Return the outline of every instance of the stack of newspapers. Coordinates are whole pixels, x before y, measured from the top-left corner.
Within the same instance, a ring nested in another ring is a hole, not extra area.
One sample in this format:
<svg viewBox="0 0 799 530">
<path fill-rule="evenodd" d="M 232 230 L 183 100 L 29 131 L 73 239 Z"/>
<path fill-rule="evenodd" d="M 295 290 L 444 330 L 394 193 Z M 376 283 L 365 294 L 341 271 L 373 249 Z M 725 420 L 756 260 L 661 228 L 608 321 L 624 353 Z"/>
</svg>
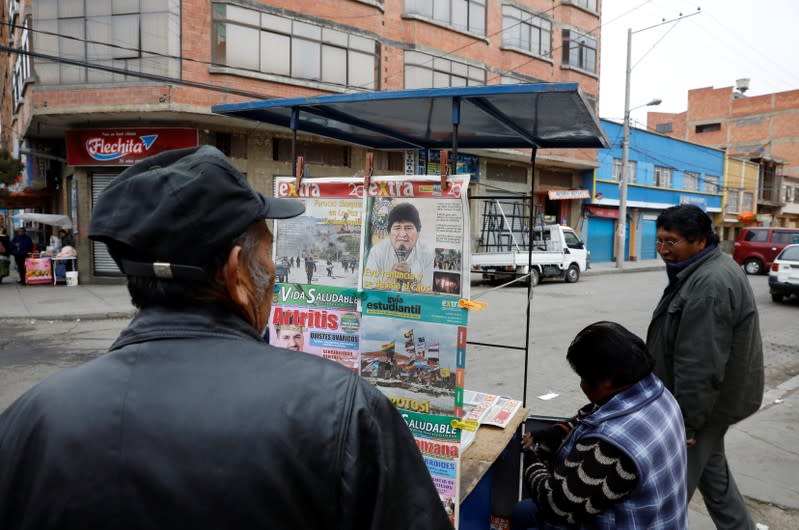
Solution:
<svg viewBox="0 0 799 530">
<path fill-rule="evenodd" d="M 464 415 L 463 420 L 469 420 L 477 422 L 478 426 L 488 425 L 505 428 L 521 407 L 521 401 L 495 395 L 468 390 L 464 390 Z M 477 432 L 476 428 L 474 431 L 463 430 L 461 437 L 461 452 L 465 451 L 475 439 Z"/>
</svg>

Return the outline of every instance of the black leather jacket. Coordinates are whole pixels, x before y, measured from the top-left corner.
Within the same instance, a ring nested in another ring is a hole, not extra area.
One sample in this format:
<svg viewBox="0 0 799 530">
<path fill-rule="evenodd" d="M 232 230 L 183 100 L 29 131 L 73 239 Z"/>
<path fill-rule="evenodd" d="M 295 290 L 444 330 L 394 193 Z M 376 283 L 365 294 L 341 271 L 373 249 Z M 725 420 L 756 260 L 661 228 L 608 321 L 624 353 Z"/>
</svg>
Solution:
<svg viewBox="0 0 799 530">
<path fill-rule="evenodd" d="M 442 529 L 451 527 L 412 436 L 397 411 L 382 394 L 352 372 L 333 362 L 265 345 L 256 331 L 238 317 L 215 310 L 186 312 L 150 308 L 139 313 L 106 355 L 48 378 L 30 390 L 0 415 L 0 529 L 254 529 Z"/>
</svg>

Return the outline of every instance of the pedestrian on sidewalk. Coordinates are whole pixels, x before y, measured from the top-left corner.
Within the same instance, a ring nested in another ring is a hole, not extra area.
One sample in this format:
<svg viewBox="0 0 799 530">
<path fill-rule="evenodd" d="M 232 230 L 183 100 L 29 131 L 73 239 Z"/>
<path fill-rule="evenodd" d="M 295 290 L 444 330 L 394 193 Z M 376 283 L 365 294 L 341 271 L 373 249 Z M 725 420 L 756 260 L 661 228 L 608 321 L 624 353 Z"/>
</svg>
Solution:
<svg viewBox="0 0 799 530">
<path fill-rule="evenodd" d="M 685 433 L 678 403 L 653 373 L 654 360 L 641 339 L 617 323 L 604 321 L 592 324 L 578 333 L 568 349 L 567 360 L 581 379 L 580 387 L 591 402 L 579 410 L 575 417 L 541 431 L 526 434 L 523 439 L 525 462 L 524 481 L 531 496 L 515 506 L 511 519 L 511 530 L 546 529 L 628 529 L 635 528 L 681 530 L 687 529 L 686 462 Z"/>
<path fill-rule="evenodd" d="M 33 251 L 33 240 L 28 236 L 24 227 L 20 227 L 11 241 L 11 252 L 14 258 L 19 276 L 18 283 L 25 284 L 26 282 L 26 277 L 25 273 L 26 269 L 25 264 L 26 257 Z"/>
<path fill-rule="evenodd" d="M 97 198 L 88 232 L 89 238 L 106 244 L 112 258 L 126 275 L 132 302 L 140 310 L 106 355 L 50 377 L 27 392 L 0 415 L 0 529 L 98 529 L 347 528 L 452 530 L 414 439 L 398 411 L 381 392 L 347 368 L 330 361 L 265 344 L 261 337 L 269 319 L 276 269 L 271 256 L 272 236 L 264 219 L 288 219 L 304 212 L 300 200 L 267 198 L 252 189 L 244 176 L 213 146 L 164 152 L 131 166 L 114 179 Z"/>
<path fill-rule="evenodd" d="M 688 452 L 687 492 L 689 500 L 698 486 L 711 517 L 718 529 L 755 529 L 754 524 L 729 469 L 724 447 L 724 436 L 730 426 L 756 412 L 761 404 L 764 387 L 763 355 L 758 313 L 752 289 L 740 266 L 720 250 L 710 217 L 697 206 L 684 204 L 665 209 L 657 218 L 656 247 L 666 266 L 669 282 L 654 312 L 647 334 L 647 344 L 656 361 L 655 372 L 672 392 L 680 405 L 685 423 Z"/>
<path fill-rule="evenodd" d="M 11 244 L 10 239 L 6 232 L 5 227 L 0 225 L 0 283 L 7 276 L 10 274 L 10 268 Z"/>
</svg>

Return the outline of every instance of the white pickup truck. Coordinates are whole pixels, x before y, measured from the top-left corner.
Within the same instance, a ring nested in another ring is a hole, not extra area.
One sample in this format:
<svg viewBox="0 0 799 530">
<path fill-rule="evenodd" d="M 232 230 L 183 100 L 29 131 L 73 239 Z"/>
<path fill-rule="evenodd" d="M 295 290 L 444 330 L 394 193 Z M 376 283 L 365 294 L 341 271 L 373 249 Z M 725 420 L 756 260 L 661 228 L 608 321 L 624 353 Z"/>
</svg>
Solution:
<svg viewBox="0 0 799 530">
<path fill-rule="evenodd" d="M 532 268 L 529 272 L 531 284 L 535 285 L 544 277 L 558 277 L 570 283 L 577 282 L 590 263 L 590 253 L 577 235 L 570 227 L 558 225 L 542 225 L 536 227 L 533 233 L 533 249 L 531 257 L 525 242 L 516 240 L 519 233 L 509 234 L 507 248 L 503 250 L 477 248 L 484 251 L 473 252 L 471 258 L 472 272 L 482 272 L 483 279 L 508 278 L 528 274 L 528 264 L 532 261 Z"/>
</svg>

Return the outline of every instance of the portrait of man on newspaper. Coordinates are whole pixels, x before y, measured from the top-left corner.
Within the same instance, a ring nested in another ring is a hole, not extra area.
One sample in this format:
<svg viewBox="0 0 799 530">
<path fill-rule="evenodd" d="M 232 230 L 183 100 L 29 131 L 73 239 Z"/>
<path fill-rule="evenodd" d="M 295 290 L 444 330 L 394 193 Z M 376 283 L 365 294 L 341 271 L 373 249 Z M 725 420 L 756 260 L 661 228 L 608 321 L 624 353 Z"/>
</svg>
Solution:
<svg viewBox="0 0 799 530">
<path fill-rule="evenodd" d="M 434 254 L 432 249 L 420 239 L 422 228 L 420 213 L 416 206 L 408 202 L 402 202 L 392 206 L 385 221 L 377 217 L 373 218 L 373 223 L 383 224 L 388 237 L 374 244 L 370 250 L 364 270 L 363 287 L 373 289 L 424 293 L 432 292 Z"/>
<path fill-rule="evenodd" d="M 275 331 L 276 337 L 275 346 L 284 348 L 295 351 L 304 351 L 305 341 L 304 334 L 305 328 L 300 326 L 288 325 L 275 325 Z"/>
</svg>

